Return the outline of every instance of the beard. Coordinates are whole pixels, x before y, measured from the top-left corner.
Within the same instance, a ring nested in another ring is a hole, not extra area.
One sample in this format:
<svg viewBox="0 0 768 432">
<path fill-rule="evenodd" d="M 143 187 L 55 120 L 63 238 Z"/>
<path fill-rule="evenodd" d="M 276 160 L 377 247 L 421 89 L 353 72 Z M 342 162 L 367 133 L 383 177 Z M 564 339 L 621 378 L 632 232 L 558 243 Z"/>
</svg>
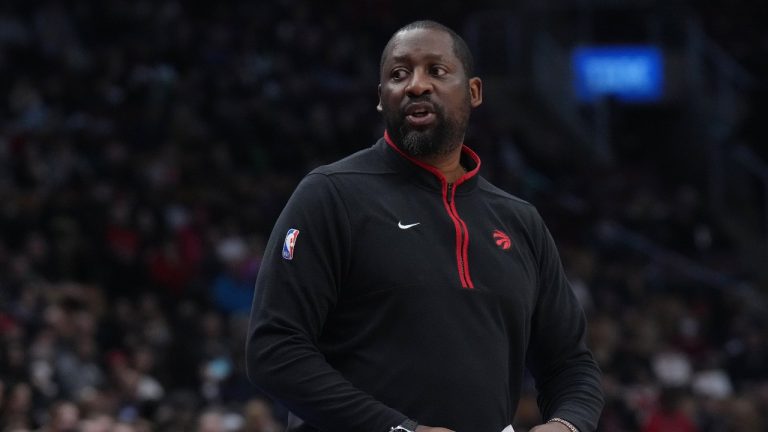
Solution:
<svg viewBox="0 0 768 432">
<path fill-rule="evenodd" d="M 441 106 L 434 106 L 436 121 L 432 126 L 423 128 L 412 127 L 407 121 L 404 109 L 396 110 L 384 110 L 384 117 L 387 130 L 397 146 L 411 156 L 439 156 L 451 153 L 462 144 L 464 136 L 468 123 L 470 109 L 467 101 L 467 108 L 456 118 L 449 118 Z"/>
</svg>

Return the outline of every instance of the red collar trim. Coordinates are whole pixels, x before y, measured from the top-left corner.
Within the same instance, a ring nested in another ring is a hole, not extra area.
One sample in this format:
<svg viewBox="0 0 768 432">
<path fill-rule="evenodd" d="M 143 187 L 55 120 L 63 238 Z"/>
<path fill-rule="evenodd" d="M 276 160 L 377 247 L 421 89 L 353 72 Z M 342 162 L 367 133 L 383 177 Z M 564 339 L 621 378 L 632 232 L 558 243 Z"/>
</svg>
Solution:
<svg viewBox="0 0 768 432">
<path fill-rule="evenodd" d="M 414 158 L 403 151 L 394 143 L 389 135 L 387 130 L 384 130 L 384 136 L 385 140 L 389 146 L 406 159 L 418 166 L 430 172 L 443 182 L 447 182 L 443 174 L 440 170 L 433 166 Z M 464 144 L 462 144 L 462 153 L 470 157 L 475 163 L 475 167 L 461 176 L 455 183 L 456 186 L 468 180 L 477 174 L 481 165 L 481 160 L 475 152 Z"/>
</svg>

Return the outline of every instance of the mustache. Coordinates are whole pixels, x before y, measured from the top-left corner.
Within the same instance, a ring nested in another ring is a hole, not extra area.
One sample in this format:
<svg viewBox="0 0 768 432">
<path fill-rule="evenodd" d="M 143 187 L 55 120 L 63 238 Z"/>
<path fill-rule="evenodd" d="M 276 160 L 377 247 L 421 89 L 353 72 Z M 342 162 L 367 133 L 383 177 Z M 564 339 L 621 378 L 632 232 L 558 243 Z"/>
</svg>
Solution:
<svg viewBox="0 0 768 432">
<path fill-rule="evenodd" d="M 434 104 L 432 100 L 431 95 L 427 94 L 423 94 L 415 97 L 408 97 L 407 101 L 404 104 L 404 105 L 403 109 L 408 106 L 415 103 L 428 103 L 434 106 Z"/>
<path fill-rule="evenodd" d="M 408 99 L 409 103 L 422 102 L 430 102 L 431 104 L 431 96 L 428 92 L 424 94 L 418 96 L 412 97 L 409 96 Z"/>
<path fill-rule="evenodd" d="M 407 110 L 414 104 L 427 104 L 432 109 L 430 110 L 441 117 L 444 113 L 442 106 L 435 104 L 432 100 L 430 95 L 426 94 L 415 97 L 410 98 L 401 106 L 399 110 L 401 114 L 405 115 Z"/>
</svg>

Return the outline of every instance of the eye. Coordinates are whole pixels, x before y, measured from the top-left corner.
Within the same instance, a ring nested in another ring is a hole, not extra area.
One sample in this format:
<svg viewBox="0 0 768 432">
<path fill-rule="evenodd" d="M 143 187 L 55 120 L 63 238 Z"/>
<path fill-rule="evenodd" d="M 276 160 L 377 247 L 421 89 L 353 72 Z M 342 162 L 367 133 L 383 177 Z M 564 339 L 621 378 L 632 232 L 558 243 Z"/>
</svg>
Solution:
<svg viewBox="0 0 768 432">
<path fill-rule="evenodd" d="M 430 67 L 430 74 L 434 76 L 440 76 L 444 75 L 448 72 L 446 68 L 440 65 L 434 65 Z"/>
<path fill-rule="evenodd" d="M 392 71 L 390 76 L 393 81 L 399 81 L 405 78 L 406 78 L 408 71 L 402 68 L 399 68 Z"/>
</svg>

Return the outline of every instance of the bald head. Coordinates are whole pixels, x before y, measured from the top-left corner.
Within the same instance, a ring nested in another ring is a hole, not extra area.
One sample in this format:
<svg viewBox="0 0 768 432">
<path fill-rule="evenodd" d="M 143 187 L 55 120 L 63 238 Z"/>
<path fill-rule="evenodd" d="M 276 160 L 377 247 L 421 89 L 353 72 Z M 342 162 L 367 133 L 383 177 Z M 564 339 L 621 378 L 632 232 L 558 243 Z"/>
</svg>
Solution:
<svg viewBox="0 0 768 432">
<path fill-rule="evenodd" d="M 465 41 L 458 34 L 448 27 L 435 21 L 427 20 L 419 20 L 406 25 L 397 30 L 391 37 L 383 50 L 380 62 L 380 74 L 383 70 L 383 66 L 391 52 L 392 46 L 397 36 L 408 31 L 424 29 L 440 31 L 449 35 L 452 41 L 454 55 L 458 58 L 462 65 L 466 77 L 470 77 L 474 76 L 474 63 L 472 55 Z"/>
</svg>

